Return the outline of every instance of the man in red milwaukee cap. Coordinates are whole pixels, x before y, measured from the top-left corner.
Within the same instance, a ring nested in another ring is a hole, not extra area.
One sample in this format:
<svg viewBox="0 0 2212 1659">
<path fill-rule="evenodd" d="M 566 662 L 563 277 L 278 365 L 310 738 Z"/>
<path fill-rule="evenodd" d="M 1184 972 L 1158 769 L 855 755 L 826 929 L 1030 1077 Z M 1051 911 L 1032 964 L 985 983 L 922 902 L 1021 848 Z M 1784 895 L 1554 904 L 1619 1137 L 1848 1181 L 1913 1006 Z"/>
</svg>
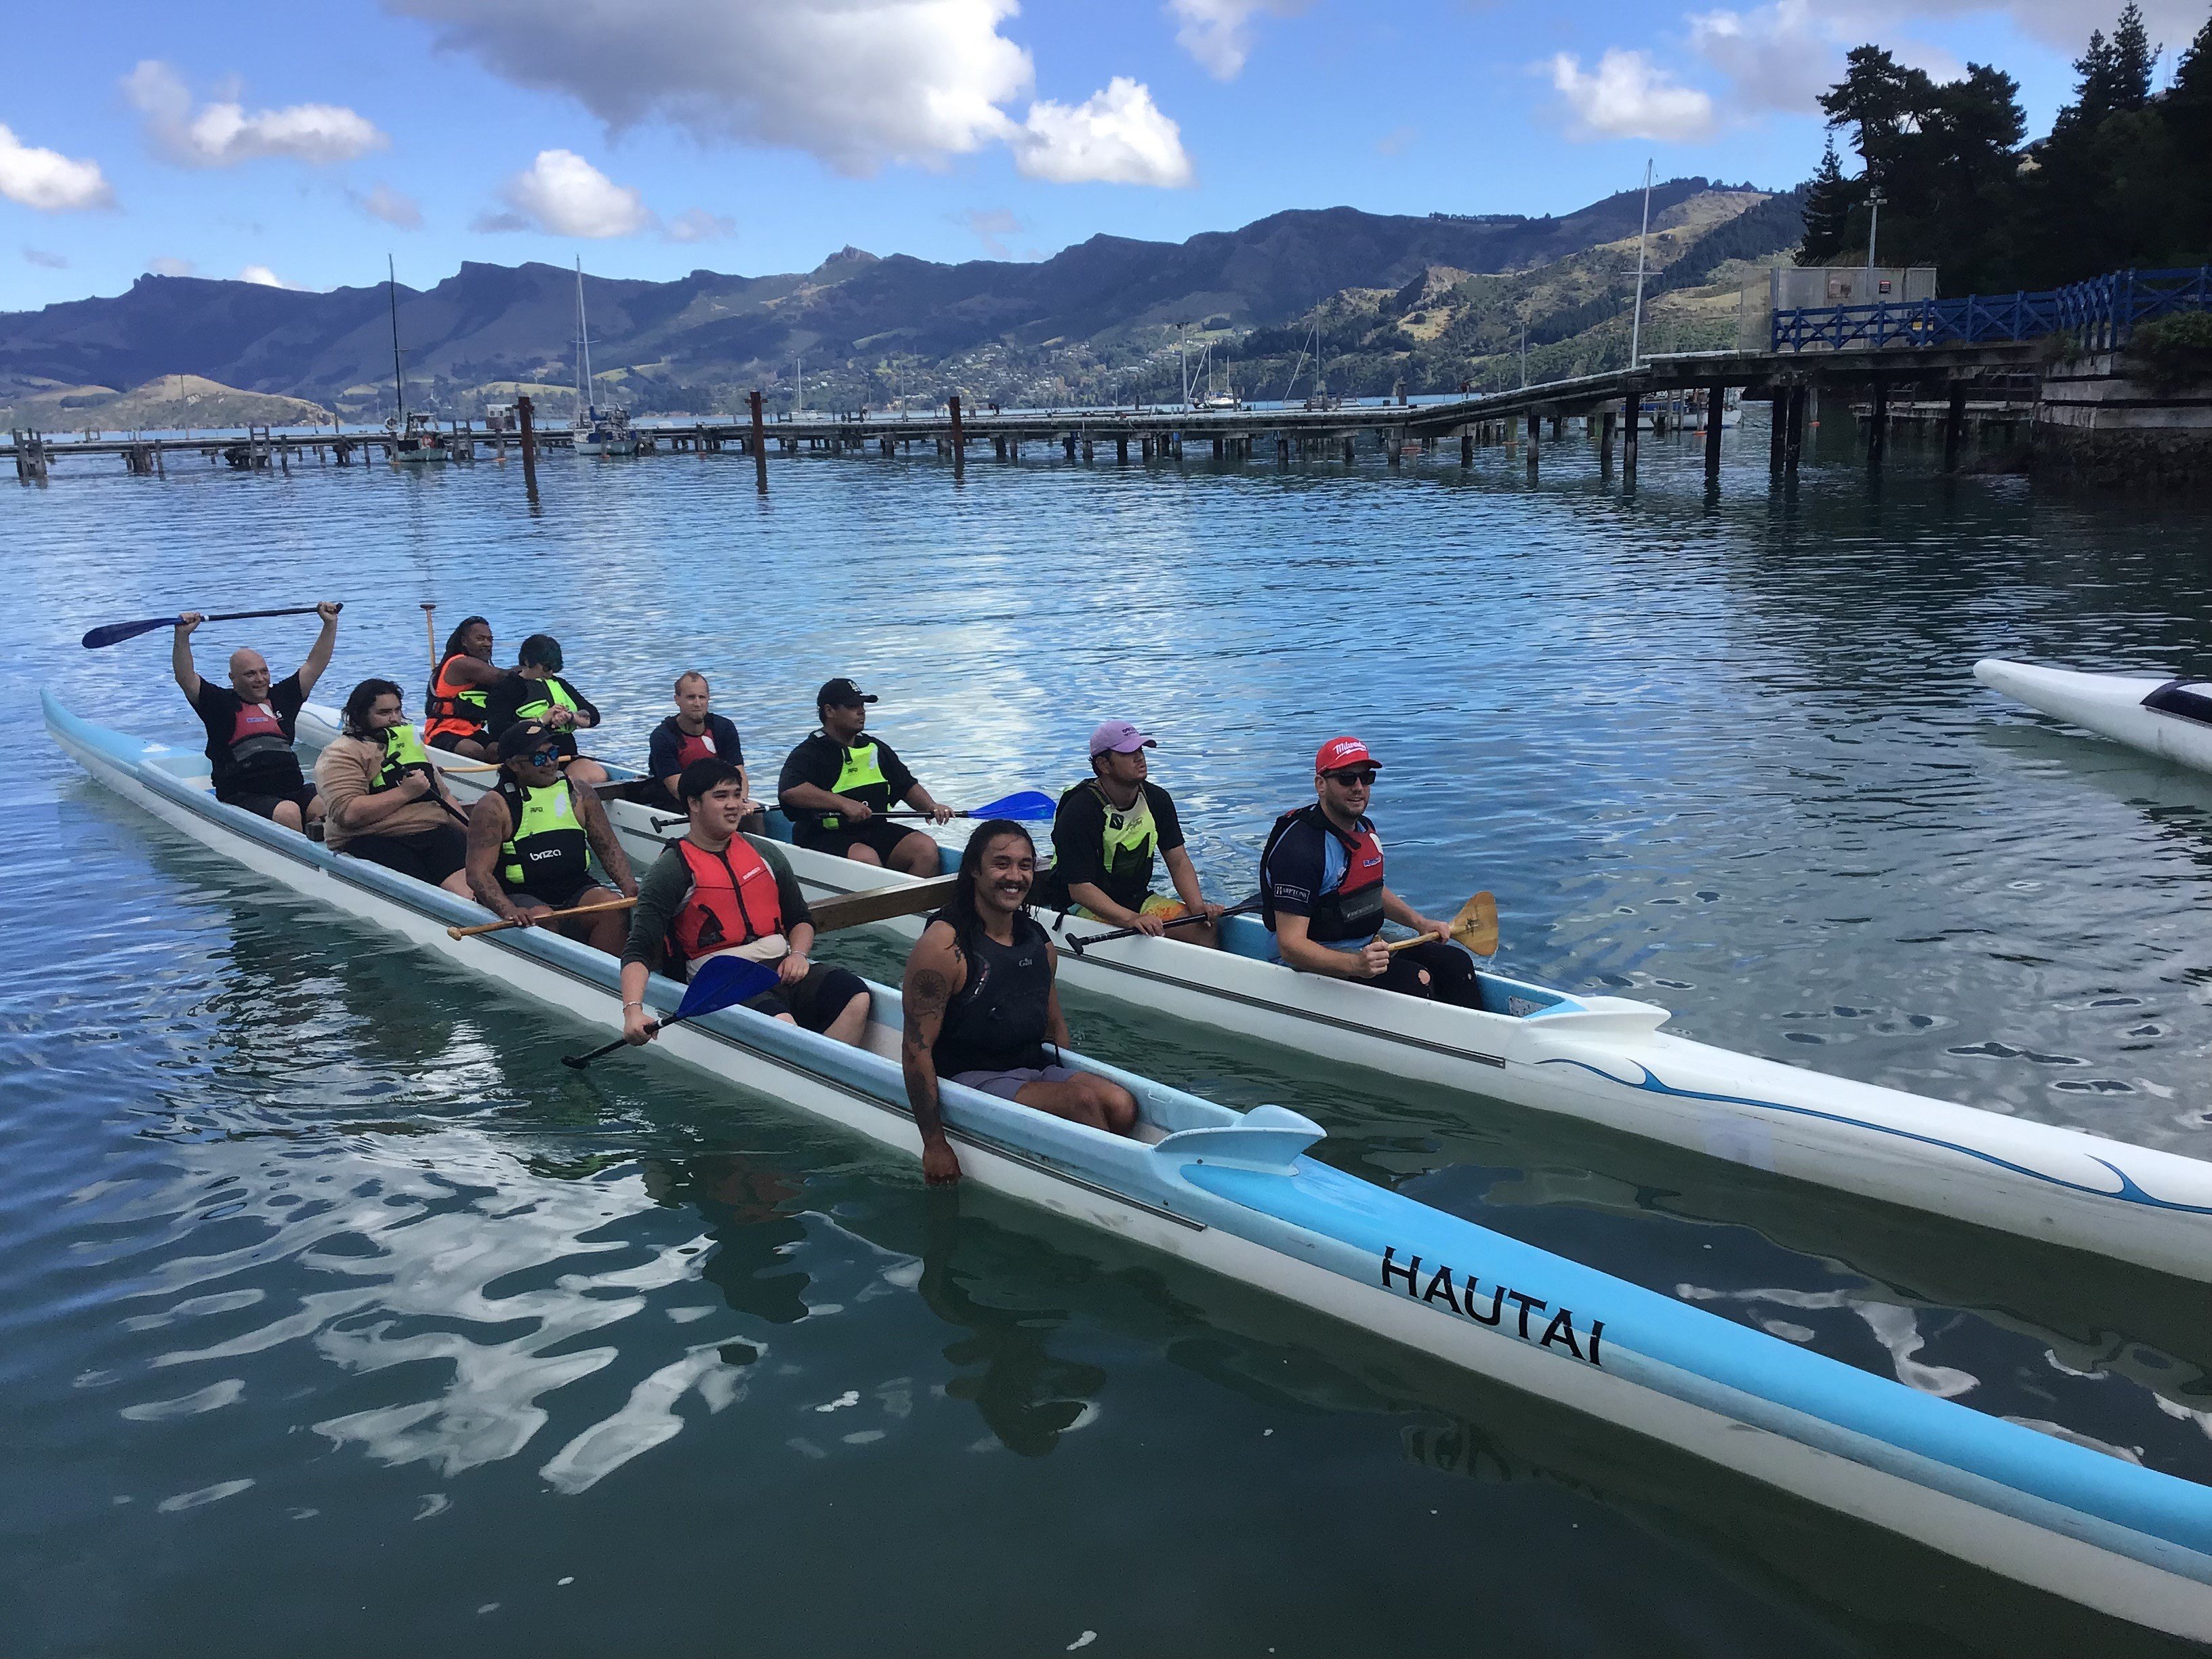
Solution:
<svg viewBox="0 0 2212 1659">
<path fill-rule="evenodd" d="M 1322 744 L 1316 756 L 1316 803 L 1280 817 L 1265 844 L 1260 872 L 1263 919 L 1274 933 L 1281 959 L 1297 970 L 1371 983 L 1384 988 L 1472 1008 L 1480 1005 L 1473 959 L 1449 941 L 1448 925 L 1420 915 L 1384 884 L 1382 851 L 1366 810 L 1379 765 L 1358 738 L 1340 737 Z M 1430 938 L 1391 954 L 1377 937 L 1386 918 Z"/>
</svg>

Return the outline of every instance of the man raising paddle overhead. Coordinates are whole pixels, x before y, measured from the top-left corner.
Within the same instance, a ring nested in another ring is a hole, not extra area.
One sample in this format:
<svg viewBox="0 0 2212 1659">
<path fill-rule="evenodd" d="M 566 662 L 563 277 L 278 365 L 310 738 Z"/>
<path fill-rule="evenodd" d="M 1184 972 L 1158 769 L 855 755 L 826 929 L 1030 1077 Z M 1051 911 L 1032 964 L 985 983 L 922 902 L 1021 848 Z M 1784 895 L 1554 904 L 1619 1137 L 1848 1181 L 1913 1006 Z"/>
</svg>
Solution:
<svg viewBox="0 0 2212 1659">
<path fill-rule="evenodd" d="M 1025 909 L 1036 869 L 1036 850 L 1029 831 L 1011 819 L 992 819 L 978 826 L 963 851 L 951 902 L 932 916 L 908 958 L 903 982 L 904 1028 L 901 1055 L 907 1091 L 921 1136 L 924 1173 L 933 1185 L 959 1179 L 959 1164 L 942 1124 L 939 1088 L 940 1077 L 1097 1129 L 1127 1135 L 1137 1120 L 1137 1103 L 1127 1089 L 1108 1079 L 1052 1062 L 1045 1045 L 1071 1046 L 1055 985 L 1057 952 L 1043 927 Z"/>
<path fill-rule="evenodd" d="M 1321 745 L 1314 766 L 1317 802 L 1281 816 L 1267 838 L 1259 866 L 1263 921 L 1274 933 L 1282 961 L 1301 971 L 1367 982 L 1382 988 L 1467 1007 L 1480 1007 L 1479 985 L 1471 957 L 1450 943 L 1451 926 L 1423 916 L 1384 884 L 1382 849 L 1366 811 L 1380 765 L 1358 738 L 1342 736 Z M 1377 937 L 1386 918 L 1426 937 L 1392 951 Z"/>
<path fill-rule="evenodd" d="M 273 684 L 266 659 L 252 647 L 240 647 L 228 659 L 228 687 L 211 685 L 196 672 L 190 637 L 204 619 L 199 611 L 182 612 L 173 627 L 173 671 L 177 684 L 204 723 L 216 798 L 298 832 L 321 817 L 322 808 L 293 748 L 297 714 L 333 655 L 340 604 L 325 600 L 315 606 L 322 628 L 299 669 Z"/>
</svg>

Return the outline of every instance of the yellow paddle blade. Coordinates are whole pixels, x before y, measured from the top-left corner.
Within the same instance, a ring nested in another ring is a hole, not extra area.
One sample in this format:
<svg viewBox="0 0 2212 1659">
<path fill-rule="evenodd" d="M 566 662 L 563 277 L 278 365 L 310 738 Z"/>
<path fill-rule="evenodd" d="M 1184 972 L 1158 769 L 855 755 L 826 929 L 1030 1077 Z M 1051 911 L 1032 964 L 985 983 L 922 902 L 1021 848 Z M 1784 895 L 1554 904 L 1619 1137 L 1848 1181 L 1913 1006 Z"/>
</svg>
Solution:
<svg viewBox="0 0 2212 1659">
<path fill-rule="evenodd" d="M 1474 895 L 1453 920 L 1449 931 L 1452 939 L 1480 957 L 1494 956 L 1499 946 L 1498 922 L 1494 896 L 1485 890 Z"/>
</svg>

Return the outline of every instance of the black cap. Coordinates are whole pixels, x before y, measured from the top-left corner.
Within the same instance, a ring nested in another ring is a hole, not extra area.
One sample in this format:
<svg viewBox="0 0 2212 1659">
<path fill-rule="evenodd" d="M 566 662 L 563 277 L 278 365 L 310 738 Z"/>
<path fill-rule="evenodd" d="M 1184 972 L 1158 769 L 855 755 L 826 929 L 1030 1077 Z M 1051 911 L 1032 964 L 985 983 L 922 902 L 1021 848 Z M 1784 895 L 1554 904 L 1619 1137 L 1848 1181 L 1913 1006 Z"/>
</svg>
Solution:
<svg viewBox="0 0 2212 1659">
<path fill-rule="evenodd" d="M 550 728 L 535 720 L 517 721 L 507 728 L 499 739 L 498 749 L 500 758 L 504 761 L 524 757 L 538 750 L 542 743 L 554 742 L 555 736 Z"/>
<path fill-rule="evenodd" d="M 838 678 L 825 682 L 817 691 L 817 707 L 829 706 L 844 707 L 875 703 L 880 700 L 875 696 L 864 694 L 850 678 Z"/>
</svg>

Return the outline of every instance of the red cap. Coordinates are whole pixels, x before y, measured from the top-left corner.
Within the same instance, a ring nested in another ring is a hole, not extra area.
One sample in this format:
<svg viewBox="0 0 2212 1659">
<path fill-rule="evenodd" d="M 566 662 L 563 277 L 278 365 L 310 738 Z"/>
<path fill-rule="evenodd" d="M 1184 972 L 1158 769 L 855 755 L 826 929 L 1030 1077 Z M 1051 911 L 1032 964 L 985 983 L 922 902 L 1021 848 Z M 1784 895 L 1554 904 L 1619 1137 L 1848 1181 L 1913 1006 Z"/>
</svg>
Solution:
<svg viewBox="0 0 2212 1659">
<path fill-rule="evenodd" d="M 1367 764 L 1380 768 L 1381 763 L 1375 761 L 1363 742 L 1356 737 L 1346 736 L 1334 738 L 1322 744 L 1316 754 L 1316 770 L 1320 773 L 1330 772 L 1355 764 Z"/>
</svg>

